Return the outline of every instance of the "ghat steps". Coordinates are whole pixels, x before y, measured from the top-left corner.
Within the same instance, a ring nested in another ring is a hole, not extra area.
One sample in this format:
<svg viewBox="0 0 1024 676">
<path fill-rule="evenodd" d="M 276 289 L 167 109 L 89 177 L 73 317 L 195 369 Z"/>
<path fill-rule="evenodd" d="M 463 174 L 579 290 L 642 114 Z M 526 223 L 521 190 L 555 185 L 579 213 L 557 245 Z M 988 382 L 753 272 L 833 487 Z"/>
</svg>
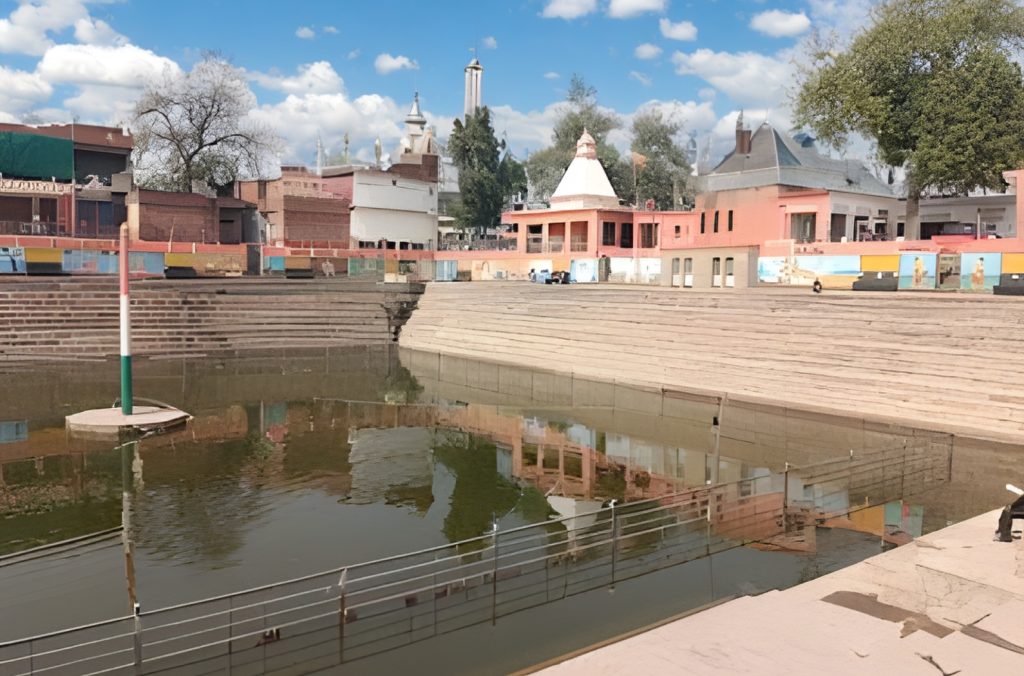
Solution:
<svg viewBox="0 0 1024 676">
<path fill-rule="evenodd" d="M 380 344 L 392 341 L 418 296 L 420 288 L 410 285 L 389 285 L 341 280 L 260 280 L 234 279 L 211 281 L 154 281 L 132 282 L 133 353 L 140 356 L 200 355 L 206 353 L 263 348 L 314 347 L 355 344 Z M 63 357 L 103 357 L 119 354 L 119 292 L 116 280 L 70 279 L 0 281 L 0 359 Z"/>
<path fill-rule="evenodd" d="M 460 357 L 530 367 L 637 386 L 670 389 L 859 416 L 1015 443 L 1024 441 L 1024 302 L 1010 297 L 832 292 L 817 296 L 808 291 L 764 290 L 721 292 L 682 292 L 678 290 L 604 286 L 548 286 L 512 283 L 430 285 L 400 337 L 402 347 Z"/>
</svg>

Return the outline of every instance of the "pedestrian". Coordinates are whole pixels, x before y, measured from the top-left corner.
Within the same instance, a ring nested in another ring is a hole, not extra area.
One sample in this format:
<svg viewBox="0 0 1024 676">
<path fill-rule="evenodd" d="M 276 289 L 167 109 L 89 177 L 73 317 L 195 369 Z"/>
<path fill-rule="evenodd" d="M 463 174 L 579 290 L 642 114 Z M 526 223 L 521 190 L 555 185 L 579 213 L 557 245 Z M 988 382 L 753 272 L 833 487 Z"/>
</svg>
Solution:
<svg viewBox="0 0 1024 676">
<path fill-rule="evenodd" d="M 812 286 L 813 293 L 820 294 L 822 291 L 822 284 L 819 279 L 815 279 Z"/>
</svg>

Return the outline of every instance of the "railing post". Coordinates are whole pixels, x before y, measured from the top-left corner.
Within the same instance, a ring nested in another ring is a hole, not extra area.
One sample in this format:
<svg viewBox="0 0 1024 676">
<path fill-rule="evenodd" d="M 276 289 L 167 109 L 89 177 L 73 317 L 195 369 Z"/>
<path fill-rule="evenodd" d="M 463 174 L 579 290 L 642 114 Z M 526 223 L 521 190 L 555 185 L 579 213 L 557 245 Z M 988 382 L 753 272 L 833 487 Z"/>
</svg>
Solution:
<svg viewBox="0 0 1024 676">
<path fill-rule="evenodd" d="M 493 558 L 492 583 L 492 626 L 496 625 L 497 609 L 497 588 L 498 572 L 499 550 L 499 534 L 496 522 L 493 528 L 494 535 Z"/>
<path fill-rule="evenodd" d="M 612 549 L 611 556 L 611 582 L 610 587 L 614 590 L 618 555 L 618 536 L 619 530 L 616 509 L 616 501 L 613 499 L 610 504 L 611 512 Z"/>
<path fill-rule="evenodd" d="M 788 528 L 789 522 L 788 518 L 789 514 L 789 505 L 788 501 L 789 493 L 789 480 L 790 464 L 786 461 L 784 472 L 783 506 L 783 533 L 788 533 Z"/>
<path fill-rule="evenodd" d="M 346 594 L 347 568 L 343 569 L 339 578 L 339 663 L 344 663 L 344 643 L 346 619 Z"/>
<path fill-rule="evenodd" d="M 137 676 L 143 674 L 143 643 L 142 639 L 141 608 L 140 604 L 135 603 L 133 609 L 134 630 L 133 635 L 134 661 L 134 671 Z"/>
</svg>

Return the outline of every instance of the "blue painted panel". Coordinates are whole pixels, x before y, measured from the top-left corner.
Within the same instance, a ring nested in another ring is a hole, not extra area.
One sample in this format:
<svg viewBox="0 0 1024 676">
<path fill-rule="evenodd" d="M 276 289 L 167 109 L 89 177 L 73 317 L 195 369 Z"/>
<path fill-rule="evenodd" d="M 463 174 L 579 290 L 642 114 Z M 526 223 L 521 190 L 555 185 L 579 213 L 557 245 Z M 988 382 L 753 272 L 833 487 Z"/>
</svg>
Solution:
<svg viewBox="0 0 1024 676">
<path fill-rule="evenodd" d="M 26 270 L 26 264 L 24 254 L 24 249 L 11 247 L 0 247 L 0 274 L 25 274 Z"/>
</svg>

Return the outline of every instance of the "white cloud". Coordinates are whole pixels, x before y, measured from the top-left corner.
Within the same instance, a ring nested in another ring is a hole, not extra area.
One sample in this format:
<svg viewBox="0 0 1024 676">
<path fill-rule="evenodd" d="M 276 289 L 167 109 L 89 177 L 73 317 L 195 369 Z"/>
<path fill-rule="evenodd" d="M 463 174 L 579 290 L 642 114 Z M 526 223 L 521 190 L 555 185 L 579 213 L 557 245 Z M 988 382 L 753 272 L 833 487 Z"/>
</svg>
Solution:
<svg viewBox="0 0 1024 676">
<path fill-rule="evenodd" d="M 339 34 L 339 30 L 335 26 L 329 25 L 322 29 L 324 33 L 329 34 Z"/>
<path fill-rule="evenodd" d="M 664 12 L 667 8 L 668 0 L 611 0 L 608 10 L 608 15 L 613 18 L 631 18 L 646 13 L 659 13 Z"/>
<path fill-rule="evenodd" d="M 49 48 L 37 66 L 37 74 L 51 84 L 94 84 L 141 88 L 161 77 L 180 73 L 180 68 L 174 61 L 133 45 L 112 46 L 63 44 Z"/>
<path fill-rule="evenodd" d="M 853 33 L 867 24 L 874 3 L 870 0 L 809 0 L 812 21 L 814 25 L 828 32 L 834 33 L 842 40 L 848 39 Z"/>
<path fill-rule="evenodd" d="M 76 94 L 62 101 L 64 108 L 83 120 L 92 120 L 102 124 L 120 124 L 132 120 L 134 116 L 134 107 L 141 91 L 137 88 L 112 85 L 84 85 L 79 88 Z"/>
<path fill-rule="evenodd" d="M 543 77 L 546 79 L 551 80 L 560 79 L 560 74 L 554 71 L 550 71 L 545 73 Z"/>
<path fill-rule="evenodd" d="M 701 100 L 712 101 L 716 98 L 717 94 L 716 90 L 710 87 L 707 87 L 699 89 L 698 96 Z"/>
<path fill-rule="evenodd" d="M 0 53 L 15 53 L 41 56 L 54 44 L 48 35 L 52 32 L 58 32 L 75 25 L 77 21 L 90 19 L 85 0 L 37 0 L 33 2 L 22 2 L 4 19 L 0 19 Z"/>
<path fill-rule="evenodd" d="M 276 129 L 285 141 L 283 160 L 287 162 L 311 162 L 317 133 L 321 133 L 324 143 L 331 149 L 340 148 L 343 135 L 348 133 L 353 147 L 358 153 L 359 147 L 371 147 L 378 134 L 387 148 L 397 143 L 402 134 L 401 121 L 405 112 L 392 99 L 375 94 L 361 96 L 353 100 L 343 93 L 323 94 L 308 93 L 303 95 L 289 95 L 285 100 L 275 104 L 263 104 L 249 114 L 251 119 Z"/>
<path fill-rule="evenodd" d="M 9 114 L 22 113 L 47 100 L 53 95 L 53 87 L 36 74 L 13 69 L 0 65 L 0 110 Z"/>
<path fill-rule="evenodd" d="M 339 92 L 343 90 L 343 80 L 328 61 L 320 61 L 312 63 L 300 65 L 297 70 L 297 74 L 292 76 L 282 76 L 274 74 L 254 73 L 248 73 L 250 79 L 266 88 L 284 92 L 288 94 L 299 94 L 310 93 L 321 94 Z"/>
<path fill-rule="evenodd" d="M 544 109 L 524 112 L 505 105 L 491 107 L 493 126 L 498 136 L 505 134 L 511 146 L 518 155 L 522 149 L 539 150 L 551 144 L 553 127 L 561 109 L 565 106 L 564 101 L 547 105 Z"/>
<path fill-rule="evenodd" d="M 353 60 L 357 58 L 361 55 L 361 50 L 355 49 L 350 51 L 347 55 L 347 60 Z"/>
<path fill-rule="evenodd" d="M 639 59 L 648 60 L 657 58 L 662 53 L 662 49 L 658 46 L 650 43 L 644 43 L 637 46 L 634 51 L 634 56 Z"/>
<path fill-rule="evenodd" d="M 381 53 L 376 58 L 374 64 L 376 70 L 378 74 L 385 75 L 400 70 L 418 70 L 419 66 L 417 62 L 403 55 L 393 56 L 388 53 Z"/>
<path fill-rule="evenodd" d="M 659 22 L 660 32 L 665 38 L 682 41 L 692 41 L 697 39 L 698 30 L 692 22 L 688 21 L 673 22 L 666 18 L 662 18 Z"/>
<path fill-rule="evenodd" d="M 498 49 L 498 43 L 495 37 L 489 36 L 484 38 L 481 42 L 482 46 L 487 49 Z"/>
<path fill-rule="evenodd" d="M 811 22 L 804 12 L 792 13 L 779 10 L 768 10 L 755 15 L 750 22 L 751 29 L 772 37 L 795 37 L 805 32 L 810 28 Z"/>
<path fill-rule="evenodd" d="M 592 13 L 597 10 L 597 0 L 549 0 L 541 15 L 546 18 L 551 18 L 574 19 Z"/>
<path fill-rule="evenodd" d="M 784 100 L 785 88 L 792 78 L 792 66 L 786 61 L 772 56 L 754 52 L 718 52 L 702 47 L 691 53 L 675 52 L 671 58 L 679 75 L 693 75 L 701 78 L 720 91 L 728 95 L 733 101 L 742 105 L 775 105 Z"/>
<path fill-rule="evenodd" d="M 81 43 L 114 46 L 129 44 L 127 38 L 115 31 L 110 25 L 103 21 L 90 18 L 76 20 L 74 34 L 76 39 Z"/>
<path fill-rule="evenodd" d="M 311 39 L 315 38 L 315 31 L 311 28 L 307 26 L 303 26 L 298 28 L 295 32 L 296 36 L 302 39 Z"/>
<path fill-rule="evenodd" d="M 635 71 L 630 71 L 629 75 L 630 79 L 632 79 L 638 82 L 644 86 L 651 86 L 653 83 L 652 79 L 647 75 L 640 72 L 633 70 Z"/>
</svg>

